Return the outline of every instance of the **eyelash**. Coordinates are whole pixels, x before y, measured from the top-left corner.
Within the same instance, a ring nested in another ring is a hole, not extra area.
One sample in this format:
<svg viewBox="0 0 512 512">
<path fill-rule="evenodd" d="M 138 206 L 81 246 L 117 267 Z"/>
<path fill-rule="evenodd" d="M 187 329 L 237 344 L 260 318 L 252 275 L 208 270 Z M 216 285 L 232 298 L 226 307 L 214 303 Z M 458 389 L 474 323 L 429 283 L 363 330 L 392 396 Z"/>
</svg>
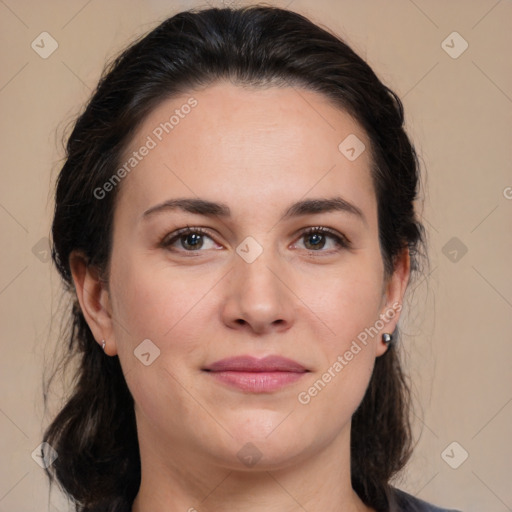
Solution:
<svg viewBox="0 0 512 512">
<path fill-rule="evenodd" d="M 334 240 L 338 247 L 339 248 L 334 250 L 337 252 L 343 249 L 350 249 L 352 246 L 351 242 L 344 236 L 339 234 L 332 229 L 322 226 L 305 228 L 300 234 L 299 239 L 307 235 L 314 233 L 319 233 L 330 236 Z M 208 231 L 200 227 L 193 227 L 188 226 L 178 230 L 162 239 L 161 246 L 164 248 L 168 248 L 175 242 L 185 235 L 194 234 L 203 235 L 212 238 Z M 192 255 L 203 251 L 199 250 L 195 251 L 182 250 L 184 251 L 169 249 L 175 252 L 182 252 L 189 253 Z M 306 250 L 310 253 L 321 253 L 332 254 L 333 251 L 311 250 Z"/>
</svg>

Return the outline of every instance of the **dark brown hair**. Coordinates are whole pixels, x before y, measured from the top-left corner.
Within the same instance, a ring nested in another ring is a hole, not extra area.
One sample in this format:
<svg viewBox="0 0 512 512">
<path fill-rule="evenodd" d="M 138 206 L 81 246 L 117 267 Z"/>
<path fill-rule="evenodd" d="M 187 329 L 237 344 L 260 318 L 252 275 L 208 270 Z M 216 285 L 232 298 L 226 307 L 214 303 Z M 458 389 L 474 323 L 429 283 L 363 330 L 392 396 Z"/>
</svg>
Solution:
<svg viewBox="0 0 512 512">
<path fill-rule="evenodd" d="M 69 327 L 64 334 L 68 340 L 65 357 L 78 361 L 69 398 L 43 436 L 59 455 L 47 471 L 51 483 L 55 478 L 80 511 L 125 512 L 130 509 L 140 484 L 141 471 L 133 399 L 127 387 L 117 355 L 108 358 L 95 341 L 77 302 L 69 265 L 70 252 L 78 250 L 108 278 L 115 201 L 121 184 L 99 201 L 94 194 L 118 169 L 122 153 L 143 120 L 163 100 L 225 78 L 238 85 L 254 87 L 286 86 L 301 87 L 322 94 L 361 123 L 371 142 L 372 174 L 378 208 L 379 239 L 386 275 L 391 275 L 397 256 L 409 249 L 412 271 L 419 271 L 420 246 L 425 243 L 423 226 L 416 218 L 413 205 L 419 186 L 419 165 L 415 150 L 404 130 L 403 106 L 397 95 L 379 81 L 374 72 L 343 40 L 297 13 L 274 7 L 253 6 L 236 9 L 195 9 L 176 14 L 131 45 L 107 66 L 88 104 L 75 123 L 67 142 L 66 158 L 56 184 L 56 200 L 52 231 L 52 258 L 73 299 Z M 411 454 L 410 393 L 396 349 L 391 347 L 377 360 L 365 397 L 352 418 L 351 445 L 351 471 L 353 488 L 366 504 L 382 512 L 392 507 L 394 497 L 389 480 L 403 467 Z M 49 382 L 44 391 L 46 405 Z"/>
</svg>

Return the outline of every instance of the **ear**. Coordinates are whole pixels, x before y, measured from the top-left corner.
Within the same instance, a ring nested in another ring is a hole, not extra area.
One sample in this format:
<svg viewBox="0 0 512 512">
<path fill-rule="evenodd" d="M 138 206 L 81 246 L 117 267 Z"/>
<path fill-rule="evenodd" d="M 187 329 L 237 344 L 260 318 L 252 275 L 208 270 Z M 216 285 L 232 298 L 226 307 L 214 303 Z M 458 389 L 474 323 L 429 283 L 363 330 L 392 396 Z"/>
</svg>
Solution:
<svg viewBox="0 0 512 512">
<path fill-rule="evenodd" d="M 382 306 L 380 313 L 380 319 L 384 322 L 384 326 L 379 333 L 379 339 L 377 340 L 376 355 L 377 357 L 385 353 L 388 347 L 382 340 L 382 333 L 393 333 L 397 325 L 402 307 L 404 295 L 409 281 L 410 273 L 410 255 L 407 246 L 395 260 L 395 264 L 393 274 L 385 281 L 384 286 Z"/>
<path fill-rule="evenodd" d="M 78 300 L 85 319 L 94 337 L 101 347 L 103 339 L 106 342 L 105 351 L 108 355 L 116 355 L 117 353 L 114 336 L 111 304 L 107 284 L 101 279 L 99 270 L 92 266 L 88 265 L 87 257 L 78 251 L 73 251 L 69 258 L 70 267 Z"/>
</svg>

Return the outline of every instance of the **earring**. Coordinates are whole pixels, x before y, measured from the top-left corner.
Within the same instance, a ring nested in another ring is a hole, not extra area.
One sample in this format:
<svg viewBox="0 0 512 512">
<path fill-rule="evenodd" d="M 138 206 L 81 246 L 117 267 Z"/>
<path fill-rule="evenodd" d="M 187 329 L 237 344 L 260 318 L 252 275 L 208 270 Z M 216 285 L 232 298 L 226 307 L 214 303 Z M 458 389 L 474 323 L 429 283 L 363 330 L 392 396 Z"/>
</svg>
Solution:
<svg viewBox="0 0 512 512">
<path fill-rule="evenodd" d="M 102 348 L 104 352 L 106 344 L 105 340 L 102 340 Z"/>
<path fill-rule="evenodd" d="M 382 338 L 383 342 L 387 345 L 393 345 L 393 339 L 392 334 L 387 333 L 383 333 Z"/>
</svg>

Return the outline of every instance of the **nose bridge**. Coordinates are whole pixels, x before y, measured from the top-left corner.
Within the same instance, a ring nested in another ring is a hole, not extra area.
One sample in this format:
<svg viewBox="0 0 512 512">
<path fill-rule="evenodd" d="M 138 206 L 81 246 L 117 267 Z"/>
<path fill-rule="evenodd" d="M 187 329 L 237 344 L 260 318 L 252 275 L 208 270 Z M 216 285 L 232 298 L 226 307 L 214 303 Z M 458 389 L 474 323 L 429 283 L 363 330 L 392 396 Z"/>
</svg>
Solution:
<svg viewBox="0 0 512 512">
<path fill-rule="evenodd" d="M 241 280 L 239 285 L 256 295 L 260 293 L 266 295 L 269 299 L 272 298 L 269 294 L 275 296 L 280 293 L 280 289 L 282 285 L 276 277 L 277 269 L 280 268 L 279 258 L 273 245 L 271 236 L 259 237 L 261 242 L 250 236 L 243 240 L 236 249 L 237 255 L 234 271 Z"/>
<path fill-rule="evenodd" d="M 272 236 L 267 236 L 260 242 L 249 236 L 237 247 L 230 280 L 230 289 L 226 298 L 225 312 L 227 322 L 239 324 L 241 320 L 251 325 L 254 330 L 264 330 L 274 324 L 288 324 L 292 320 L 293 310 L 293 296 L 281 280 L 285 280 L 284 268 L 272 240 Z"/>
</svg>

